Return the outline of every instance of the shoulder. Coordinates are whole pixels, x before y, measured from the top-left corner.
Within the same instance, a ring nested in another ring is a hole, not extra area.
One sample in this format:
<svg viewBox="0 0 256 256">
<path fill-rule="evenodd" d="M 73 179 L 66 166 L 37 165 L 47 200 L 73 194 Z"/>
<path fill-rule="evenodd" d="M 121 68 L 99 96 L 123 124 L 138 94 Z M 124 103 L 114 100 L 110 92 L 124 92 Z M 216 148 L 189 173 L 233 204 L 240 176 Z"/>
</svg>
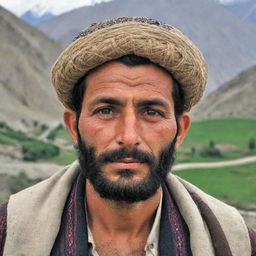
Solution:
<svg viewBox="0 0 256 256">
<path fill-rule="evenodd" d="M 251 242 L 252 248 L 252 256 L 256 256 L 256 233 L 253 231 L 249 229 L 249 234 Z"/>
<path fill-rule="evenodd" d="M 7 208 L 8 202 L 5 202 L 0 205 L 0 256 L 4 255 L 3 254 L 3 252 L 5 241 L 6 236 L 7 220 Z"/>
<path fill-rule="evenodd" d="M 221 233 L 232 250 L 236 252 L 236 255 L 251 255 L 251 246 L 250 239 L 248 233 L 248 229 L 241 215 L 238 210 L 207 194 L 192 184 L 174 175 L 168 175 L 167 180 L 169 185 L 170 191 L 176 200 L 178 206 L 183 216 L 190 217 L 193 210 L 194 214 L 193 219 L 187 218 L 187 226 L 193 224 L 194 219 L 200 219 L 207 224 L 211 236 L 218 239 Z M 252 254 L 254 256 L 256 256 L 256 254 Z"/>
</svg>

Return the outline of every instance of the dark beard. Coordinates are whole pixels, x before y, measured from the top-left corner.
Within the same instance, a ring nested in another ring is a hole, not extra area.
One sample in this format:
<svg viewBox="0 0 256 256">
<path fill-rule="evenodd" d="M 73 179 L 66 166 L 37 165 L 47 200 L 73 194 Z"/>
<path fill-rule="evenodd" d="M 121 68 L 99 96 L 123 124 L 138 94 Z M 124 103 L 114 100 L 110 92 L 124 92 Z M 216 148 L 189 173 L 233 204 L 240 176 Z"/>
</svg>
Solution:
<svg viewBox="0 0 256 256">
<path fill-rule="evenodd" d="M 177 137 L 177 134 L 172 142 L 168 146 L 168 147 L 161 152 L 159 159 L 157 159 L 152 155 L 150 153 L 139 150 L 136 148 L 129 152 L 126 148 L 122 148 L 115 150 L 107 151 L 96 157 L 94 148 L 88 145 L 82 140 L 79 131 L 78 133 L 78 152 L 81 169 L 86 178 L 88 178 L 97 193 L 103 198 L 120 202 L 132 203 L 146 200 L 154 195 L 161 184 L 165 179 L 174 162 L 175 145 Z M 147 164 L 149 168 L 148 175 L 140 181 L 132 183 L 128 181 L 133 177 L 134 170 L 126 169 L 122 169 L 118 171 L 120 178 L 118 181 L 112 181 L 108 179 L 102 171 L 101 167 L 107 163 L 114 162 L 127 157 L 131 157 L 142 163 Z"/>
</svg>

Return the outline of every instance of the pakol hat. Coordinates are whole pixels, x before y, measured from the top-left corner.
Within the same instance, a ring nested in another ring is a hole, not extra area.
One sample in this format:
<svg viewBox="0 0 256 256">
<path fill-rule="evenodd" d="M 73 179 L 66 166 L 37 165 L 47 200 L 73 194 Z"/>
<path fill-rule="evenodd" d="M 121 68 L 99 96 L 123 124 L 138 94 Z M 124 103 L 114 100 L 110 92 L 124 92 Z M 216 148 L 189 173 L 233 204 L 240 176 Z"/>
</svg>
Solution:
<svg viewBox="0 0 256 256">
<path fill-rule="evenodd" d="M 104 63 L 118 58 L 125 55 L 132 54 L 144 57 L 161 66 L 171 72 L 172 76 L 178 81 L 184 93 L 185 101 L 185 111 L 189 111 L 200 99 L 204 91 L 207 79 L 207 65 L 201 53 L 195 45 L 177 29 L 169 25 L 161 23 L 155 20 L 142 17 L 121 17 L 93 24 L 80 33 L 68 47 L 64 50 L 55 63 L 52 69 L 52 82 L 59 98 L 65 107 L 72 109 L 72 92 L 73 88 L 79 79 L 85 75 L 88 71 Z"/>
</svg>

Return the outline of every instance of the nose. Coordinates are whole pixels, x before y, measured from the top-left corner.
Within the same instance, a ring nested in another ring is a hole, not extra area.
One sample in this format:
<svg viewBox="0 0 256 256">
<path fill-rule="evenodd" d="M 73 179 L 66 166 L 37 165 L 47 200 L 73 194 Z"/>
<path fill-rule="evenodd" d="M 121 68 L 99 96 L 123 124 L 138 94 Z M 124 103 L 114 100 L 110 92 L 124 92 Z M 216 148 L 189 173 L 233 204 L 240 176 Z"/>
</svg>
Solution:
<svg viewBox="0 0 256 256">
<path fill-rule="evenodd" d="M 122 117 L 117 125 L 117 135 L 116 140 L 118 145 L 131 149 L 140 145 L 141 141 L 140 140 L 139 132 L 138 134 L 139 128 L 138 121 L 136 115 L 133 111 L 128 111 L 130 112 L 125 113 Z"/>
</svg>

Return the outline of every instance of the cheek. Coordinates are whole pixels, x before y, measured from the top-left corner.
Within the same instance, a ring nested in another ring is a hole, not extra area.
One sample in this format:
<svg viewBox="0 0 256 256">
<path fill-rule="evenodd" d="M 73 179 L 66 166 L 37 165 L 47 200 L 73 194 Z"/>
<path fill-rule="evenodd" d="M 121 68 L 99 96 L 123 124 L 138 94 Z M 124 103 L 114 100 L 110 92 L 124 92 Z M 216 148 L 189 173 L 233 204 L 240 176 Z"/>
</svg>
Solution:
<svg viewBox="0 0 256 256">
<path fill-rule="evenodd" d="M 113 130 L 112 128 L 107 126 L 100 121 L 96 121 L 92 118 L 81 118 L 79 121 L 79 130 L 82 137 L 88 144 L 98 148 L 98 146 L 103 144 L 110 140 L 113 136 Z"/>
<path fill-rule="evenodd" d="M 175 137 L 177 129 L 176 122 L 175 120 L 167 120 L 169 121 L 164 121 L 160 123 L 154 125 L 149 128 L 148 126 L 147 130 L 144 133 L 144 137 L 147 142 L 151 144 L 150 146 L 151 148 L 154 152 L 158 152 L 160 151 L 168 145 Z M 147 138 L 145 138 L 146 135 Z"/>
</svg>

